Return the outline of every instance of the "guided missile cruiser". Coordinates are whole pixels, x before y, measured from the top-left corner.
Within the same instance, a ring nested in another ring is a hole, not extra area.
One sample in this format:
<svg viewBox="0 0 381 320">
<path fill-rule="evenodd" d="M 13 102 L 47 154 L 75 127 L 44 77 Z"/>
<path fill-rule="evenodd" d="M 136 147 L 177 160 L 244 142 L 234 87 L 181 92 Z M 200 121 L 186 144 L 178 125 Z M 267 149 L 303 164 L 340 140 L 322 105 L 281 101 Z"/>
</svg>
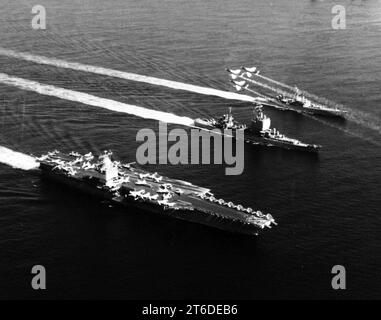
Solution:
<svg viewBox="0 0 381 320">
<path fill-rule="evenodd" d="M 205 119 L 195 119 L 195 126 L 211 130 L 214 128 L 225 129 L 232 129 L 234 134 L 237 130 L 244 130 L 244 139 L 246 143 L 262 145 L 272 147 L 278 147 L 282 148 L 302 151 L 317 152 L 321 147 L 320 145 L 304 143 L 296 139 L 290 138 L 281 133 L 276 129 L 271 127 L 271 119 L 262 112 L 262 105 L 256 105 L 253 109 L 253 113 L 251 121 L 249 125 L 240 123 L 235 120 L 232 114 L 231 108 L 229 108 L 229 113 L 217 119 L 213 118 Z"/>
<path fill-rule="evenodd" d="M 273 102 L 276 101 L 286 106 L 291 106 L 290 110 L 316 115 L 335 117 L 344 117 L 346 111 L 336 108 L 328 107 L 309 99 L 296 87 L 292 87 L 259 74 L 260 71 L 255 67 L 250 68 L 246 67 L 242 67 L 239 69 L 226 69 L 229 73 L 235 88 L 237 91 L 244 90 L 251 92 L 255 92 L 250 87 L 250 85 L 259 86 L 276 93 L 274 97 L 268 99 Z M 260 81 L 262 78 L 274 85 L 269 85 Z M 257 76 L 257 79 L 252 79 Z"/>
<path fill-rule="evenodd" d="M 198 186 L 188 182 L 162 176 L 156 172 L 152 173 L 139 168 L 133 164 L 124 164 L 114 160 L 111 152 L 106 151 L 98 157 L 90 153 L 84 155 L 74 152 L 68 154 L 57 151 L 52 151 L 36 159 L 44 176 L 78 191 L 120 206 L 129 208 L 133 207 L 158 216 L 165 216 L 205 225 L 227 231 L 251 235 L 257 235 L 259 230 L 272 227 L 277 224 L 271 214 L 265 214 L 258 210 L 218 198 L 209 189 Z"/>
</svg>

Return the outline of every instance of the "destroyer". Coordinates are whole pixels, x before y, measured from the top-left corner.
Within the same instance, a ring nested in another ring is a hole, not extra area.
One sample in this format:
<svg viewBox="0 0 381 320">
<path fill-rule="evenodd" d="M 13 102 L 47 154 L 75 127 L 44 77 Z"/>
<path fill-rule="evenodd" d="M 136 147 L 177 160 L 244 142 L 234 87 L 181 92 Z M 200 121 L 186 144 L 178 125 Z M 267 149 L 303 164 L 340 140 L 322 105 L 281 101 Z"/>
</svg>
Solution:
<svg viewBox="0 0 381 320">
<path fill-rule="evenodd" d="M 247 143 L 279 147 L 287 149 L 291 149 L 316 152 L 322 147 L 320 145 L 304 143 L 296 139 L 289 138 L 282 134 L 281 135 L 277 129 L 271 127 L 271 119 L 262 112 L 262 105 L 258 105 L 253 108 L 253 117 L 249 126 L 240 123 L 235 120 L 231 112 L 231 108 L 229 108 L 229 113 L 224 115 L 217 120 L 213 118 L 209 119 L 196 119 L 195 124 L 196 126 L 208 129 L 219 128 L 236 130 L 244 130 L 244 138 Z"/>
<path fill-rule="evenodd" d="M 124 164 L 113 160 L 111 152 L 105 152 L 96 159 L 91 153 L 84 155 L 73 152 L 69 154 L 54 151 L 36 159 L 40 164 L 40 168 L 45 175 L 80 191 L 123 206 L 131 206 L 160 215 L 164 215 L 188 221 L 202 224 L 229 231 L 247 234 L 256 234 L 259 230 L 276 224 L 272 216 L 252 209 L 216 198 L 209 190 L 181 180 L 177 180 L 162 176 L 157 173 L 151 173 L 135 167 L 131 164 Z"/>
<path fill-rule="evenodd" d="M 344 117 L 346 111 L 335 108 L 329 108 L 320 104 L 313 102 L 300 93 L 300 90 L 296 88 L 295 94 L 291 95 L 283 95 L 281 94 L 276 97 L 277 100 L 287 105 L 297 106 L 303 112 L 311 114 L 335 117 Z"/>
<path fill-rule="evenodd" d="M 259 70 L 255 67 L 250 68 L 242 67 L 239 69 L 225 69 L 230 75 L 237 91 L 244 90 L 257 94 L 257 92 L 250 89 L 250 85 L 260 86 L 275 93 L 282 93 L 275 96 L 268 96 L 258 94 L 270 102 L 278 102 L 283 105 L 286 105 L 288 110 L 317 115 L 333 117 L 339 117 L 343 118 L 347 111 L 336 108 L 328 107 L 312 101 L 304 96 L 297 87 L 293 88 L 287 85 L 266 77 L 259 75 Z M 263 78 L 277 86 L 277 88 L 253 79 L 253 77 Z M 234 81 L 237 79 L 241 79 L 243 81 Z M 284 87 L 280 90 L 279 86 Z M 287 91 L 282 89 L 287 88 Z M 290 105 L 294 108 L 289 108 Z"/>
</svg>

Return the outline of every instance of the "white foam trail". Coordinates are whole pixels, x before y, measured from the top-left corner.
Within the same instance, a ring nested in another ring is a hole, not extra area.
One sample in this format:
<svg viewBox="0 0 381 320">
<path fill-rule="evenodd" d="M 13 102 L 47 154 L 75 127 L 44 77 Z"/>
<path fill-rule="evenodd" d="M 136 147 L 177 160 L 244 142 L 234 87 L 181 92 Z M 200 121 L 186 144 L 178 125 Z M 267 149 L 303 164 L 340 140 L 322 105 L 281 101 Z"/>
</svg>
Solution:
<svg viewBox="0 0 381 320">
<path fill-rule="evenodd" d="M 12 150 L 2 146 L 0 146 L 0 163 L 6 164 L 14 168 L 16 168 L 24 170 L 28 170 L 35 169 L 39 167 L 39 163 L 36 161 L 34 157 L 18 152 Z"/>
<path fill-rule="evenodd" d="M 43 56 L 30 54 L 2 48 L 0 48 L 0 55 L 29 61 L 40 64 L 49 65 L 57 67 L 92 73 L 102 75 L 119 78 L 132 81 L 142 82 L 154 85 L 163 86 L 174 89 L 187 91 L 207 95 L 212 95 L 227 99 L 245 101 L 251 102 L 255 101 L 255 98 L 250 96 L 204 87 L 173 81 L 147 76 L 126 72 L 106 68 L 67 61 L 54 58 L 50 58 Z"/>
<path fill-rule="evenodd" d="M 188 126 L 193 125 L 194 121 L 188 117 L 181 117 L 173 114 L 128 104 L 123 103 L 108 99 L 102 98 L 92 95 L 80 92 L 48 85 L 33 81 L 11 76 L 0 72 L 0 83 L 17 87 L 21 89 L 39 93 L 39 94 L 46 95 L 81 103 L 88 105 L 102 108 L 118 112 L 132 114 L 143 118 L 152 119 L 169 123 L 173 123 Z"/>
</svg>

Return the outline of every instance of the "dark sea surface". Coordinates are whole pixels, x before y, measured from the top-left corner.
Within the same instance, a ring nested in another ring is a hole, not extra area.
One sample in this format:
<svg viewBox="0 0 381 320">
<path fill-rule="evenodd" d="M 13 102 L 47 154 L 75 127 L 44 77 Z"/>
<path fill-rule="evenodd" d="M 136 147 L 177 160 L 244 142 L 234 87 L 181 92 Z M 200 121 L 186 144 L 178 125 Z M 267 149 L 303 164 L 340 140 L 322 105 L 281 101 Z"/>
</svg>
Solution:
<svg viewBox="0 0 381 320">
<path fill-rule="evenodd" d="M 294 113 L 265 108 L 274 126 L 287 135 L 324 146 L 319 155 L 245 146 L 245 171 L 240 176 L 225 176 L 225 165 L 152 166 L 148 169 L 211 188 L 217 196 L 272 213 L 279 225 L 253 238 L 230 234 L 193 224 L 115 208 L 68 191 L 42 179 L 38 172 L 17 170 L 0 163 L 0 298 L 167 298 L 296 299 L 381 298 L 381 150 L 381 1 L 213 0 L 61 1 L 37 1 L 47 9 L 47 29 L 36 31 L 31 28 L 31 9 L 35 1 L 0 1 L 0 47 L 219 89 L 232 91 L 224 67 L 255 65 L 266 75 L 324 97 L 344 106 L 349 112 L 347 121 L 308 117 Z M 0 84 L 0 145 L 29 154 L 39 155 L 50 150 L 93 152 L 110 149 L 124 162 L 135 161 L 137 131 L 142 128 L 157 128 L 158 122 L 38 94 Z M 251 104 L 87 73 L 53 67 L 0 56 L 0 72 L 19 77 L 188 117 L 218 116 L 232 106 L 237 119 L 244 121 L 250 116 Z M 47 272 L 47 290 L 38 293 L 31 289 L 31 267 L 37 264 L 45 265 Z M 331 29 L 332 7 L 335 3 L 345 5 L 347 13 L 346 30 Z M 347 272 L 347 290 L 335 291 L 331 286 L 333 265 L 344 265 Z"/>
</svg>

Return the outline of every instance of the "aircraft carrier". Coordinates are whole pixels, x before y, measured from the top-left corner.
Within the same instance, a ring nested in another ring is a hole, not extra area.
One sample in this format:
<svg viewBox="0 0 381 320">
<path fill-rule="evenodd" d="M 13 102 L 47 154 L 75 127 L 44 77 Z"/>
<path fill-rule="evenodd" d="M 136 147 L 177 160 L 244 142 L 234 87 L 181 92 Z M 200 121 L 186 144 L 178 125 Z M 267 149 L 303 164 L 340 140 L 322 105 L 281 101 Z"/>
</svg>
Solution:
<svg viewBox="0 0 381 320">
<path fill-rule="evenodd" d="M 201 224 L 228 231 L 252 235 L 257 235 L 259 230 L 277 224 L 272 216 L 242 205 L 216 198 L 209 189 L 200 187 L 184 181 L 161 176 L 157 172 L 151 173 L 141 169 L 132 164 L 126 164 L 113 160 L 111 152 L 105 152 L 97 158 L 91 153 L 84 155 L 74 152 L 67 154 L 58 151 L 53 151 L 36 159 L 44 175 L 83 193 L 123 206 L 133 207 L 159 215 L 166 216 Z"/>
<path fill-rule="evenodd" d="M 294 150 L 314 152 L 318 152 L 321 147 L 320 145 L 304 143 L 296 139 L 290 138 L 281 133 L 276 129 L 271 127 L 271 119 L 262 112 L 262 105 L 256 105 L 253 109 L 253 114 L 250 125 L 242 124 L 236 121 L 233 116 L 230 108 L 228 113 L 217 119 L 213 118 L 207 119 L 195 119 L 195 126 L 211 130 L 214 128 L 223 129 L 232 129 L 233 135 L 238 130 L 244 130 L 244 139 L 246 143 L 277 147 Z"/>
</svg>

